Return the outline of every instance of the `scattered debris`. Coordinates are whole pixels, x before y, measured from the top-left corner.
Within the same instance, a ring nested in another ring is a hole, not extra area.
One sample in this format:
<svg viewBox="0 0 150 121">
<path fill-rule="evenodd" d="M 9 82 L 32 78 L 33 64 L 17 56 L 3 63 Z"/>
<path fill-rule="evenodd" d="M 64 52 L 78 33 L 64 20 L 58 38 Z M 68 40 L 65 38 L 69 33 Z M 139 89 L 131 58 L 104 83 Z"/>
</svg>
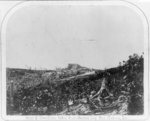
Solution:
<svg viewBox="0 0 150 121">
<path fill-rule="evenodd" d="M 118 67 L 104 70 L 99 70 L 89 69 L 81 66 L 77 64 L 70 64 L 67 68 L 63 69 L 59 69 L 59 77 L 56 69 L 49 72 L 35 71 L 19 70 L 7 69 L 8 82 L 7 83 L 7 90 L 8 94 L 7 99 L 7 114 L 13 114 L 26 115 L 32 114 L 41 115 L 93 115 L 111 115 L 118 114 L 122 115 L 133 114 L 143 114 L 143 56 L 139 56 L 135 54 L 130 56 L 129 60 L 125 61 L 120 65 Z M 9 86 L 10 86 L 9 80 L 14 80 L 15 89 L 13 98 L 14 106 L 13 111 L 10 112 L 10 102 L 11 102 L 9 94 L 10 90 Z"/>
</svg>

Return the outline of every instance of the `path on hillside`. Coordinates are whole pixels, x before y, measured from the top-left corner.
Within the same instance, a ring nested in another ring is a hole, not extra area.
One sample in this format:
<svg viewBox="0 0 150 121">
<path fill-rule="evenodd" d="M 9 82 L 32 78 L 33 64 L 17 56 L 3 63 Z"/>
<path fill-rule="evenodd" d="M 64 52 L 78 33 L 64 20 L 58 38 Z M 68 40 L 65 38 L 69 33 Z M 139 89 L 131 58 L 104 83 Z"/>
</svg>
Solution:
<svg viewBox="0 0 150 121">
<path fill-rule="evenodd" d="M 71 79 L 83 77 L 93 75 L 95 74 L 95 71 L 91 71 L 93 72 L 89 72 L 82 74 L 78 75 L 65 78 L 59 80 L 63 81 L 70 80 L 71 80 Z"/>
</svg>

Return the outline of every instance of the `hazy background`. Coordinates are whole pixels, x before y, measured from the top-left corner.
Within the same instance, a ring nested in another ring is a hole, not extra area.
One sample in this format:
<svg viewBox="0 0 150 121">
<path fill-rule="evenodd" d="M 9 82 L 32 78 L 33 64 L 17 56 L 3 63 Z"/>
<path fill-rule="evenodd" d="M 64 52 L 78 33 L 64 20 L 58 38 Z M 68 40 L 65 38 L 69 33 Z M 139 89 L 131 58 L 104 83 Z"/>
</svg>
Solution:
<svg viewBox="0 0 150 121">
<path fill-rule="evenodd" d="M 6 39 L 7 67 L 22 68 L 27 68 L 29 67 L 39 69 L 43 68 L 52 69 L 56 67 L 65 67 L 69 63 L 77 63 L 83 66 L 102 69 L 117 66 L 119 62 L 127 59 L 130 54 L 136 53 L 141 54 L 144 50 L 144 38 L 143 27 L 142 22 L 139 16 L 132 10 L 128 8 L 121 6 L 56 6 L 29 6 L 21 9 L 12 15 L 8 22 L 6 31 Z"/>
</svg>

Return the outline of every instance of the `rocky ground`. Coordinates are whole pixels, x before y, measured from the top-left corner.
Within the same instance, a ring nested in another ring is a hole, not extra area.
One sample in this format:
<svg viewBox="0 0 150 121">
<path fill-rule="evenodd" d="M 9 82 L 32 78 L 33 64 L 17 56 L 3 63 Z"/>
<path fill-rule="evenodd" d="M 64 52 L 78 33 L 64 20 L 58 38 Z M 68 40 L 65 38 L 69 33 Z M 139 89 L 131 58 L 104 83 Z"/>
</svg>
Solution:
<svg viewBox="0 0 150 121">
<path fill-rule="evenodd" d="M 143 55 L 139 56 L 136 54 L 132 54 L 134 55 L 129 56 L 129 60 L 121 62 L 118 67 L 102 70 L 88 69 L 90 68 L 83 67 L 77 64 L 69 64 L 67 68 L 52 70 L 47 70 L 45 71 L 41 70 L 37 70 L 13 69 L 7 68 L 7 114 L 12 115 L 74 115 L 129 115 L 137 115 L 143 114 L 143 66 L 144 60 Z M 11 84 L 11 80 L 13 80 L 13 90 Z M 10 93 L 12 89 L 14 93 Z"/>
</svg>

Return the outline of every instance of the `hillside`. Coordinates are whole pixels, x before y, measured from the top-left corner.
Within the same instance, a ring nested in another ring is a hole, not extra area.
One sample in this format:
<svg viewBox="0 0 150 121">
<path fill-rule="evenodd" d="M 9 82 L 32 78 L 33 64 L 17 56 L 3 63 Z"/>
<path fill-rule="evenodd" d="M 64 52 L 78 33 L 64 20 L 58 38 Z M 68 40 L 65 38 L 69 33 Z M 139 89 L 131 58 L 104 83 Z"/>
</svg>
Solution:
<svg viewBox="0 0 150 121">
<path fill-rule="evenodd" d="M 139 56 L 135 54 L 131 56 L 130 55 L 128 60 L 121 63 L 118 67 L 102 70 L 88 69 L 90 68 L 83 67 L 77 64 L 70 64 L 65 68 L 60 68 L 55 70 L 45 71 L 19 69 L 7 69 L 7 89 L 8 95 L 7 104 L 7 114 L 16 114 L 27 115 L 31 114 L 40 115 L 88 115 L 93 114 L 97 115 L 118 114 L 143 114 L 143 61 L 144 63 L 143 56 Z M 14 85 L 13 108 L 9 105 L 11 102 L 9 94 L 10 90 L 10 80 L 13 80 Z"/>
</svg>

